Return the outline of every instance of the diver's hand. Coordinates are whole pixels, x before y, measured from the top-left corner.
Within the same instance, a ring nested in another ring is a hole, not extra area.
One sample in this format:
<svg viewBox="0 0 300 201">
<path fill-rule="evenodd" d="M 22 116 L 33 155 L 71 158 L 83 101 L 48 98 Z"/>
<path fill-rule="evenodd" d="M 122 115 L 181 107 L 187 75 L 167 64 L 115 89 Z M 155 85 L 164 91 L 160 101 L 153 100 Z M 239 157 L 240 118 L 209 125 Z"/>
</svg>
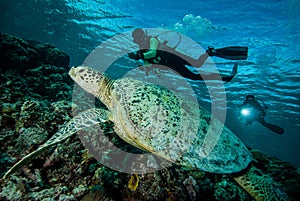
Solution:
<svg viewBox="0 0 300 201">
<path fill-rule="evenodd" d="M 143 59 L 143 53 L 142 55 L 141 51 L 136 51 L 138 52 L 132 52 L 128 53 L 128 57 L 131 59 L 137 60 L 142 59 Z"/>
<path fill-rule="evenodd" d="M 211 47 L 208 47 L 207 51 L 206 49 L 206 53 L 210 56 L 215 56 L 216 51 L 215 48 Z"/>
<path fill-rule="evenodd" d="M 145 60 L 139 59 L 135 62 L 139 65 L 137 66 L 142 66 L 146 65 L 146 62 L 144 61 Z"/>
<path fill-rule="evenodd" d="M 130 59 L 138 60 L 137 57 L 137 53 L 135 52 L 130 52 L 129 51 L 128 56 Z"/>
</svg>

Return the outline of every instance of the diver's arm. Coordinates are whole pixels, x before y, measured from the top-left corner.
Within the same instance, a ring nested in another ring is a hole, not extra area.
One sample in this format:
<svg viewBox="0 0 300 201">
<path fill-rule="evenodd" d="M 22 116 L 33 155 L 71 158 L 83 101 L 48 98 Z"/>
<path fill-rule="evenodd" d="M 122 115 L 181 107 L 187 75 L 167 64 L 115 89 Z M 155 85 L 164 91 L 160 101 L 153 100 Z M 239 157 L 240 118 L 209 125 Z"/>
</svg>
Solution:
<svg viewBox="0 0 300 201">
<path fill-rule="evenodd" d="M 144 59 L 148 59 L 155 58 L 156 56 L 159 43 L 159 42 L 156 38 L 152 37 L 150 40 L 150 50 L 147 52 L 143 54 Z"/>
</svg>

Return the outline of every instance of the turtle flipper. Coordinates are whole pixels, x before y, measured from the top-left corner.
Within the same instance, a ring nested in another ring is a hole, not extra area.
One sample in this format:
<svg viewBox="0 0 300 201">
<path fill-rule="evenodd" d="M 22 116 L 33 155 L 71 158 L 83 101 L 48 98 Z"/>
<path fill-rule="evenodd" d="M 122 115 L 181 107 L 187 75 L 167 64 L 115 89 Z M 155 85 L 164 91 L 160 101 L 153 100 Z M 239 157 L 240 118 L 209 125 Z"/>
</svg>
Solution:
<svg viewBox="0 0 300 201">
<path fill-rule="evenodd" d="M 267 201 L 271 200 L 282 201 L 287 201 L 289 200 L 287 195 L 270 176 L 262 173 L 261 171 L 252 165 L 250 169 L 244 174 L 240 176 L 234 177 L 235 181 L 251 195 L 255 200 L 260 201 Z"/>
<path fill-rule="evenodd" d="M 3 179 L 7 178 L 10 175 L 15 172 L 19 170 L 25 165 L 46 151 L 52 146 L 65 140 L 73 135 L 77 132 L 83 129 L 108 120 L 108 115 L 107 117 L 108 111 L 106 110 L 97 108 L 93 108 L 81 113 L 72 119 L 65 125 L 54 135 L 44 144 L 41 146 L 36 150 L 27 155 L 18 162 L 11 168 L 8 171 L 3 177 Z"/>
</svg>

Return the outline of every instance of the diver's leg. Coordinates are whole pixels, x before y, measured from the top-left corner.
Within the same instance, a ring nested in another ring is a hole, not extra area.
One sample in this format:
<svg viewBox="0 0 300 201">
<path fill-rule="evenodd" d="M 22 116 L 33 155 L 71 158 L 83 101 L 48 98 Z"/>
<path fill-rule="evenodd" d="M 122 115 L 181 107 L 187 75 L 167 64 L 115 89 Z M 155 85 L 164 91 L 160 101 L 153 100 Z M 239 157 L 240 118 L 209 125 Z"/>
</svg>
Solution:
<svg viewBox="0 0 300 201">
<path fill-rule="evenodd" d="M 231 74 L 217 73 L 212 73 L 208 75 L 203 75 L 204 80 L 218 80 L 222 79 L 222 81 L 229 82 L 234 78 L 237 73 L 238 64 L 236 63 L 235 63 L 233 68 Z"/>
<path fill-rule="evenodd" d="M 200 55 L 198 59 L 195 59 L 189 56 L 185 55 L 184 54 L 180 55 L 180 58 L 185 61 L 186 65 L 188 65 L 192 66 L 196 68 L 198 68 L 202 67 L 205 62 L 209 56 L 209 54 L 207 53 L 203 53 L 205 54 Z"/>
<path fill-rule="evenodd" d="M 238 65 L 238 63 L 235 63 L 233 67 L 232 71 L 230 75 L 226 75 L 222 74 L 224 75 L 221 74 L 221 77 L 223 81 L 229 82 L 234 78 L 237 73 Z"/>
<path fill-rule="evenodd" d="M 160 65 L 168 67 L 179 74 L 185 78 L 187 78 L 193 80 L 203 80 L 202 76 L 200 74 L 196 73 L 194 73 L 187 68 L 186 65 L 193 66 L 191 65 L 193 64 L 189 63 L 190 59 L 189 57 L 189 60 L 185 60 L 184 58 L 180 57 L 177 55 L 166 55 L 167 59 L 161 61 L 160 64 Z"/>
<path fill-rule="evenodd" d="M 171 69 L 178 73 L 185 78 L 187 78 L 193 80 L 203 80 L 203 77 L 199 74 L 194 73 L 188 69 L 185 65 L 174 65 L 170 68 L 173 68 Z"/>
<path fill-rule="evenodd" d="M 260 118 L 262 119 L 257 120 L 260 124 L 264 126 L 274 132 L 281 135 L 282 134 L 284 133 L 284 129 L 276 125 L 269 123 L 268 123 L 263 119 L 265 118 Z"/>
<path fill-rule="evenodd" d="M 193 62 L 193 66 L 195 67 L 199 67 L 198 68 L 202 66 L 203 66 L 203 65 L 208 57 L 209 57 L 209 54 L 207 53 L 203 53 L 205 54 L 200 55 L 200 57 L 196 60 Z"/>
<path fill-rule="evenodd" d="M 222 81 L 230 82 L 235 76 L 237 73 L 237 62 L 234 66 L 231 74 L 224 74 L 212 73 L 208 75 L 202 75 L 194 73 L 188 69 L 185 65 L 174 65 L 170 66 L 172 70 L 173 70 L 178 73 L 182 76 L 189 79 L 194 80 L 217 80 L 222 79 Z"/>
<path fill-rule="evenodd" d="M 229 82 L 233 79 L 234 75 L 221 75 L 221 77 L 222 81 Z"/>
</svg>

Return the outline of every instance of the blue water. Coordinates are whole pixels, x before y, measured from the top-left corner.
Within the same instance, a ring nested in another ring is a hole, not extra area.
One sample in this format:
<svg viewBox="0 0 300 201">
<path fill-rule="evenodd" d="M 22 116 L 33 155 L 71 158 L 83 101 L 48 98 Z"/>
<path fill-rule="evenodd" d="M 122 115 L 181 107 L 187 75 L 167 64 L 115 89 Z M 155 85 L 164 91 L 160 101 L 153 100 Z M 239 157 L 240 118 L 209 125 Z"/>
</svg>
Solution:
<svg viewBox="0 0 300 201">
<path fill-rule="evenodd" d="M 279 1 L 271 0 L 262 1 L 256 0 L 224 1 L 212 0 L 208 1 L 190 0 L 184 1 L 162 0 L 143 1 L 133 0 L 39 0 L 0 0 L 0 31 L 21 37 L 51 43 L 67 52 L 71 57 L 71 65 L 79 65 L 94 48 L 112 36 L 131 30 L 136 27 L 161 28 L 176 30 L 186 35 L 205 47 L 212 45 L 218 47 L 233 45 L 242 45 L 250 47 L 248 60 L 239 63 L 239 71 L 237 77 L 230 83 L 225 84 L 227 100 L 227 110 L 226 125 L 250 147 L 259 149 L 276 156 L 283 160 L 288 161 L 300 167 L 300 55 L 300 0 Z M 256 122 L 250 126 L 245 126 L 238 120 L 237 111 L 237 105 L 242 103 L 246 94 L 252 94 L 264 102 L 268 107 L 266 120 L 285 129 L 284 135 L 276 135 Z M 230 70 L 232 65 L 228 60 L 213 58 L 219 70 Z M 210 101 L 210 97 L 206 94 L 200 98 L 206 106 Z M 200 87 L 198 92 L 205 87 L 202 82 L 193 82 L 193 85 Z M 127 64 L 134 65 L 129 62 L 120 62 L 119 67 L 128 68 Z M 190 17 L 191 21 L 182 21 L 186 15 Z"/>
</svg>

